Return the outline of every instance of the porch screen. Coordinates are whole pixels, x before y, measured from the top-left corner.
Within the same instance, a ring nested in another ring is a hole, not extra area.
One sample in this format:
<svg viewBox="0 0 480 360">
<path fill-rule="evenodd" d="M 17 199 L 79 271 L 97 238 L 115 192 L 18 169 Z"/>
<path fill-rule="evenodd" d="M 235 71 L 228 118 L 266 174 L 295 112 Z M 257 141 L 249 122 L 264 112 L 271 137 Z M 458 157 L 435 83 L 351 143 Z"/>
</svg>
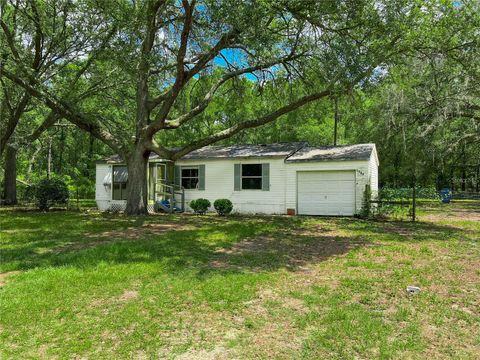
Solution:
<svg viewBox="0 0 480 360">
<path fill-rule="evenodd" d="M 113 166 L 113 170 L 112 199 L 115 200 L 127 200 L 127 194 L 126 189 L 127 191 L 128 174 L 126 166 Z"/>
</svg>

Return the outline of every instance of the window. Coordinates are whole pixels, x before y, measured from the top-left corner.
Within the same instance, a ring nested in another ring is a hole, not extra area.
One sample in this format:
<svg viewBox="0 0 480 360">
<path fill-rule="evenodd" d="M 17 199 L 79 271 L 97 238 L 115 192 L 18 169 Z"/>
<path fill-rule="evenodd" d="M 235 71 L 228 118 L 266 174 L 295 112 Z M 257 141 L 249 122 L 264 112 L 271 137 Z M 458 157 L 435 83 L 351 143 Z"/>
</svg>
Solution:
<svg viewBox="0 0 480 360">
<path fill-rule="evenodd" d="M 127 191 L 126 193 L 128 178 L 127 166 L 113 166 L 113 172 L 112 191 L 113 189 L 112 198 L 114 200 L 127 200 Z"/>
<path fill-rule="evenodd" d="M 181 186 L 185 188 L 186 189 L 198 189 L 199 179 L 199 171 L 198 167 L 182 167 L 181 170 Z"/>
<path fill-rule="evenodd" d="M 258 189 L 258 190 L 262 189 L 262 164 L 242 164 L 241 181 L 242 189 Z"/>
</svg>

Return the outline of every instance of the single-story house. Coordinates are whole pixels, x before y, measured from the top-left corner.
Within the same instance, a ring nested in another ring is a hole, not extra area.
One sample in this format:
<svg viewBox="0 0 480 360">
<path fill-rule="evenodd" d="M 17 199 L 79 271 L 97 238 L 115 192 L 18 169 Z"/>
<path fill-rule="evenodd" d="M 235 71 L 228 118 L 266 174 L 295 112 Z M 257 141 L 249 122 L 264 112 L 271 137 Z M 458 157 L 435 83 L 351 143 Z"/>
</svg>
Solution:
<svg viewBox="0 0 480 360">
<path fill-rule="evenodd" d="M 361 210 L 366 185 L 370 186 L 372 193 L 378 191 L 378 169 L 379 163 L 375 144 L 361 144 L 341 146 L 314 147 L 302 142 L 260 145 L 208 146 L 190 153 L 175 162 L 159 158 L 156 154 L 150 155 L 148 170 L 148 188 L 149 210 L 153 211 L 154 205 L 170 201 L 176 209 L 191 211 L 188 205 L 191 200 L 205 197 L 213 204 L 214 200 L 221 198 L 231 199 L 235 212 L 244 213 L 318 215 L 331 215 L 352 216 Z M 123 210 L 126 204 L 126 188 L 128 180 L 127 167 L 117 155 L 96 163 L 96 202 L 100 210 Z"/>
</svg>

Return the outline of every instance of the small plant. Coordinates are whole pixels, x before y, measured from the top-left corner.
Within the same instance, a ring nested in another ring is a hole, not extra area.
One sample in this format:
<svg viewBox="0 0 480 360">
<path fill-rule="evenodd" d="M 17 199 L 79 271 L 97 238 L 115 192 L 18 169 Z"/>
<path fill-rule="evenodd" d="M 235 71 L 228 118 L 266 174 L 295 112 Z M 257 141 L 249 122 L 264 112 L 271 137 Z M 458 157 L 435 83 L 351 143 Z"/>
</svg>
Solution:
<svg viewBox="0 0 480 360">
<path fill-rule="evenodd" d="M 214 207 L 217 212 L 219 216 L 224 216 L 228 214 L 233 210 L 233 206 L 232 202 L 228 199 L 218 199 L 214 201 Z"/>
<path fill-rule="evenodd" d="M 35 196 L 37 203 L 38 208 L 42 211 L 48 211 L 50 207 L 54 204 L 65 204 L 68 202 L 69 196 L 68 188 L 66 184 L 63 180 L 54 178 L 47 178 L 39 181 L 35 186 Z"/>
<path fill-rule="evenodd" d="M 200 198 L 195 200 L 190 201 L 190 206 L 194 211 L 196 213 L 202 215 L 206 213 L 211 205 L 210 201 L 207 199 Z"/>
<path fill-rule="evenodd" d="M 372 196 L 370 185 L 366 184 L 363 197 L 362 207 L 360 212 L 360 216 L 364 218 L 367 218 L 371 216 L 371 203 L 370 203 Z"/>
</svg>

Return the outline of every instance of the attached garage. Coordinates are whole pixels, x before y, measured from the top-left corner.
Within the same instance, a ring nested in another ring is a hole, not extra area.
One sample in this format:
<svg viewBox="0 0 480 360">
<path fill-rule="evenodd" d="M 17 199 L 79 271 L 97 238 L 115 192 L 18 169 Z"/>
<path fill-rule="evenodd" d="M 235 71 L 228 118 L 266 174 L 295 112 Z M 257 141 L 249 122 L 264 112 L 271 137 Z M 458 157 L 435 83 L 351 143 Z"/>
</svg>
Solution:
<svg viewBox="0 0 480 360">
<path fill-rule="evenodd" d="M 376 194 L 378 187 L 378 158 L 374 144 L 358 144 L 352 145 L 329 147 L 304 147 L 285 159 L 286 178 L 285 201 L 287 213 L 303 215 L 352 216 L 361 212 L 366 185 L 370 187 L 372 194 Z"/>
<path fill-rule="evenodd" d="M 299 215 L 320 215 L 343 216 L 351 216 L 355 214 L 355 171 L 297 171 L 297 206 Z"/>
</svg>

